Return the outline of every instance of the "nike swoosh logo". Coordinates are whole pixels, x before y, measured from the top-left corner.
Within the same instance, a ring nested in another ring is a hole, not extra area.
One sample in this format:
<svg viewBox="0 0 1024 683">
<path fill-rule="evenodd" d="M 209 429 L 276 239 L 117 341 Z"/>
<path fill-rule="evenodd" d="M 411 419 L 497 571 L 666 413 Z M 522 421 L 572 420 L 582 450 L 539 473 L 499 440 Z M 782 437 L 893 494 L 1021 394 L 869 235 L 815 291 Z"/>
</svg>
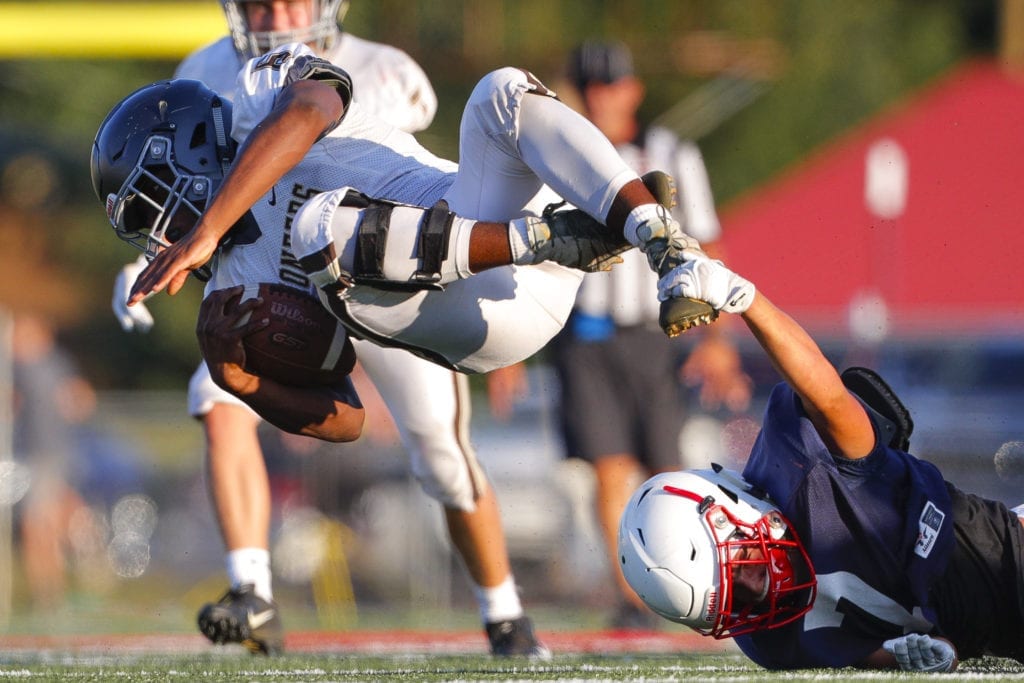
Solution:
<svg viewBox="0 0 1024 683">
<path fill-rule="evenodd" d="M 272 620 L 275 615 L 275 609 L 268 609 L 262 612 L 255 613 L 250 610 L 247 611 L 247 619 L 250 629 L 257 629 Z"/>
<path fill-rule="evenodd" d="M 745 292 L 739 296 L 732 299 L 729 303 L 729 307 L 734 307 L 738 305 L 745 300 Z"/>
</svg>

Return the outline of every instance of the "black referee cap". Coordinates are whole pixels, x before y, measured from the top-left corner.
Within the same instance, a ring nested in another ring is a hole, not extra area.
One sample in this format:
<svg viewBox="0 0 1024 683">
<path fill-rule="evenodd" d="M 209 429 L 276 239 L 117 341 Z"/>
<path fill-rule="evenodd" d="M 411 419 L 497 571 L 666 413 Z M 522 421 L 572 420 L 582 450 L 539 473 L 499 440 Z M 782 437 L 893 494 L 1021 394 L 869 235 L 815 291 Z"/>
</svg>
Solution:
<svg viewBox="0 0 1024 683">
<path fill-rule="evenodd" d="M 577 88 L 582 90 L 587 85 L 593 83 L 613 83 L 623 78 L 634 74 L 632 54 L 627 46 L 619 41 L 586 41 L 578 46 L 570 53 L 568 65 L 568 77 Z"/>
</svg>

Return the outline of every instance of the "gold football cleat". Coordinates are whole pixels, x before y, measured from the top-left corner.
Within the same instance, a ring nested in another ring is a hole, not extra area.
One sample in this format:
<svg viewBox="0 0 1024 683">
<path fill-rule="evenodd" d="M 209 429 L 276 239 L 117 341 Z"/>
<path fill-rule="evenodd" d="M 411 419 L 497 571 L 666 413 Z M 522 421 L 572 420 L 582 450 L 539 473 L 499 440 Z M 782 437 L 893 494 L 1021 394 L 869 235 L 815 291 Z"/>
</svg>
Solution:
<svg viewBox="0 0 1024 683">
<path fill-rule="evenodd" d="M 707 303 L 699 300 L 684 297 L 669 299 L 660 304 L 659 323 L 665 333 L 670 337 L 674 337 L 693 327 L 710 324 L 718 318 L 719 312 L 714 309 Z"/>
</svg>

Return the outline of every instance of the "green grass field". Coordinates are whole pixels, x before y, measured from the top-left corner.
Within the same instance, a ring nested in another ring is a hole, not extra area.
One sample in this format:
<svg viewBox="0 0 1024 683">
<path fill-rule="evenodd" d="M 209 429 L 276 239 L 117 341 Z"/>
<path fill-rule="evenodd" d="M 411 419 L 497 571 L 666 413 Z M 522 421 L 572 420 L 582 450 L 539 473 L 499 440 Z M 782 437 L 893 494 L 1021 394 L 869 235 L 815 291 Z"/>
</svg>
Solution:
<svg viewBox="0 0 1024 683">
<path fill-rule="evenodd" d="M 283 586 L 277 596 L 287 617 L 286 655 L 273 658 L 253 657 L 239 646 L 213 646 L 195 630 L 195 615 L 201 603 L 220 588 L 220 575 L 188 588 L 165 576 L 162 582 L 126 583 L 105 598 L 75 592 L 59 609 L 30 611 L 21 600 L 0 637 L 0 683 L 15 681 L 207 682 L 300 683 L 383 681 L 431 682 L 446 681 L 898 681 L 924 678 L 920 675 L 847 670 L 818 670 L 772 673 L 759 669 L 741 655 L 732 641 L 714 641 L 667 622 L 659 630 L 637 633 L 606 631 L 607 607 L 573 607 L 533 604 L 528 607 L 541 639 L 555 653 L 551 662 L 491 659 L 475 611 L 470 607 L 415 609 L 363 602 L 355 624 L 331 627 L 323 622 L 303 591 Z M 966 662 L 956 674 L 936 675 L 947 681 L 1024 681 L 1024 665 L 993 658 Z"/>
<path fill-rule="evenodd" d="M 48 615 L 19 612 L 0 639 L 0 681 L 110 681 L 120 683 L 181 682 L 311 683 L 365 681 L 435 682 L 440 681 L 880 681 L 918 679 L 923 675 L 842 670 L 818 670 L 772 673 L 759 669 L 742 656 L 731 641 L 714 641 L 668 623 L 658 631 L 631 633 L 604 630 L 604 611 L 532 607 L 540 638 L 555 653 L 551 662 L 491 659 L 474 611 L 466 610 L 421 612 L 365 608 L 355 628 L 328 629 L 286 591 L 281 591 L 289 617 L 285 656 L 269 658 L 251 656 L 240 646 L 213 646 L 194 629 L 196 595 L 158 602 L 133 594 L 131 600 L 75 600 Z M 995 658 L 967 661 L 956 675 L 939 675 L 943 680 L 1024 681 L 1024 665 Z"/>
<path fill-rule="evenodd" d="M 732 649 L 686 654 L 618 652 L 614 654 L 584 653 L 558 653 L 550 662 L 500 661 L 481 653 L 458 654 L 418 652 L 430 642 L 410 640 L 410 653 L 402 653 L 402 639 L 384 636 L 378 645 L 389 654 L 373 654 L 372 640 L 361 639 L 356 652 L 295 652 L 274 658 L 252 657 L 238 647 L 211 647 L 192 639 L 185 645 L 171 637 L 159 646 L 159 636 L 145 641 L 107 637 L 87 645 L 79 641 L 71 650 L 59 647 L 26 648 L 22 642 L 17 649 L 0 652 L 0 680 L 35 681 L 115 681 L 123 683 L 200 681 L 213 683 L 229 681 L 276 682 L 378 681 L 434 682 L 441 681 L 723 681 L 866 681 L 918 679 L 924 675 L 832 670 L 813 670 L 779 673 L 761 671 Z M 944 680 L 999 681 L 1024 680 L 1024 667 L 1005 660 L 985 659 L 966 662 L 956 674 L 938 675 Z"/>
<path fill-rule="evenodd" d="M 0 679 L 39 681 L 119 681 L 125 683 L 171 681 L 283 681 L 294 682 L 361 681 L 398 681 L 421 682 L 454 681 L 721 681 L 825 680 L 864 681 L 916 679 L 925 675 L 889 674 L 843 670 L 811 670 L 776 674 L 757 669 L 738 655 L 558 655 L 548 663 L 502 662 L 480 655 L 394 655 L 385 657 L 365 655 L 290 655 L 268 660 L 239 655 L 96 655 L 42 655 L 3 657 Z M 1024 668 L 1006 666 L 1003 661 L 981 660 L 965 665 L 958 674 L 942 675 L 943 680 L 1024 681 Z"/>
</svg>

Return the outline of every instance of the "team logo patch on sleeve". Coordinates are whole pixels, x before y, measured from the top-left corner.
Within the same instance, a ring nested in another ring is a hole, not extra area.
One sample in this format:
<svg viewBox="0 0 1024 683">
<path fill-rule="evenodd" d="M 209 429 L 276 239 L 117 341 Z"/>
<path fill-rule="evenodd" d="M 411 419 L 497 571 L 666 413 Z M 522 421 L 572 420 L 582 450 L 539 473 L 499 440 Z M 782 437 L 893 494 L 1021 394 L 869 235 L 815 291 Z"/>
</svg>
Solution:
<svg viewBox="0 0 1024 683">
<path fill-rule="evenodd" d="M 927 558 L 933 548 L 945 518 L 945 514 L 929 501 L 926 505 L 919 520 L 919 532 L 914 553 L 923 558 Z"/>
</svg>

